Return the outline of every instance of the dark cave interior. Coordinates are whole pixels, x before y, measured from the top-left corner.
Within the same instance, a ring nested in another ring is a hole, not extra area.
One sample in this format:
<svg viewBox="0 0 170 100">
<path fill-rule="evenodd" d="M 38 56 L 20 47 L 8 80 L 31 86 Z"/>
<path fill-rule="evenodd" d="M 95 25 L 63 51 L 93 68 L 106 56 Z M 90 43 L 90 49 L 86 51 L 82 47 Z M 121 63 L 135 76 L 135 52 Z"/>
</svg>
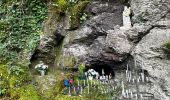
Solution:
<svg viewBox="0 0 170 100">
<path fill-rule="evenodd" d="M 115 73 L 112 66 L 107 65 L 103 64 L 104 65 L 98 65 L 87 67 L 86 70 L 87 71 L 90 69 L 94 69 L 96 71 L 101 75 L 102 75 L 102 68 L 104 70 L 105 74 L 106 75 L 107 75 L 111 74 L 113 78 L 115 75 Z"/>
</svg>

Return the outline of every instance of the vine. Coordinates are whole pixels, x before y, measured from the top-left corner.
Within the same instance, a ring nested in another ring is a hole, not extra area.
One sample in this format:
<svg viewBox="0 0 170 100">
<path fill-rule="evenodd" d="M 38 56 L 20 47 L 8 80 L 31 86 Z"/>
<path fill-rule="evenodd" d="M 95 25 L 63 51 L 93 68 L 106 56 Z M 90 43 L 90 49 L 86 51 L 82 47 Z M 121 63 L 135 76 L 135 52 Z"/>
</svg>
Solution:
<svg viewBox="0 0 170 100">
<path fill-rule="evenodd" d="M 15 63 L 16 62 L 19 60 L 23 60 L 19 58 L 19 54 L 21 54 L 24 52 L 28 53 L 28 54 L 33 52 L 35 48 L 36 48 L 39 41 L 39 36 L 41 32 L 41 24 L 46 17 L 47 15 L 47 2 L 46 2 L 43 0 L 3 0 L 2 2 L 1 0 L 0 13 L 1 16 L 0 21 L 0 54 L 1 58 L 0 61 L 4 61 L 8 62 L 10 61 Z"/>
</svg>

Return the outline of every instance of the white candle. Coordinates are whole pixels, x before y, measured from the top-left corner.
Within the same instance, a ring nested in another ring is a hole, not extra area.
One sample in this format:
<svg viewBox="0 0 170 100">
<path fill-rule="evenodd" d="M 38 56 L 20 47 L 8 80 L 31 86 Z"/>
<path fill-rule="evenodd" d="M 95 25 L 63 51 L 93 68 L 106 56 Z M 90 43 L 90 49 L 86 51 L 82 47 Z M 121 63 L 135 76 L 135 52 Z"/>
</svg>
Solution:
<svg viewBox="0 0 170 100">
<path fill-rule="evenodd" d="M 126 70 L 126 79 L 128 82 L 128 70 Z"/>
<path fill-rule="evenodd" d="M 133 77 L 132 82 L 135 83 L 135 79 Z"/>
<path fill-rule="evenodd" d="M 115 86 L 115 89 L 117 89 L 117 86 Z"/>
<path fill-rule="evenodd" d="M 127 89 L 126 92 L 126 97 L 129 98 L 129 94 Z"/>
<path fill-rule="evenodd" d="M 74 93 L 76 92 L 75 87 L 73 87 Z"/>
<path fill-rule="evenodd" d="M 143 99 L 143 94 L 140 94 L 140 96 L 141 100 Z"/>
<path fill-rule="evenodd" d="M 114 90 L 114 86 L 112 86 L 113 91 Z"/>
<path fill-rule="evenodd" d="M 132 91 L 130 92 L 131 98 L 133 98 L 133 94 Z"/>
<path fill-rule="evenodd" d="M 144 73 L 141 73 L 142 82 L 144 82 Z"/>
<path fill-rule="evenodd" d="M 122 82 L 122 96 L 125 97 L 125 93 L 124 86 L 123 80 Z"/>
<path fill-rule="evenodd" d="M 137 94 L 135 94 L 136 100 L 138 100 L 138 98 Z"/>
<path fill-rule="evenodd" d="M 146 77 L 146 81 L 149 82 L 149 77 Z"/>
<path fill-rule="evenodd" d="M 140 81 L 140 76 L 137 80 L 138 84 Z"/>
<path fill-rule="evenodd" d="M 132 75 L 130 74 L 132 74 L 130 70 L 129 73 L 129 83 L 131 80 Z"/>
<path fill-rule="evenodd" d="M 80 89 L 81 89 L 80 93 L 81 91 L 81 95 L 83 90 L 82 85 Z"/>
<path fill-rule="evenodd" d="M 70 90 L 70 86 L 69 89 L 69 96 L 71 94 Z"/>
</svg>

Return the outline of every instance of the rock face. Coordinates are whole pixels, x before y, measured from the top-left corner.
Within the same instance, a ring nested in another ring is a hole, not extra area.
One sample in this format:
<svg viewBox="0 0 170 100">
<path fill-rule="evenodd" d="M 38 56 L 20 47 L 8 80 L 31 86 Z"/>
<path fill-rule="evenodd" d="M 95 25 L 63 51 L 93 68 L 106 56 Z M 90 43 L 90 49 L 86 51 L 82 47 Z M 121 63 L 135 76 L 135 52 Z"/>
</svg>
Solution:
<svg viewBox="0 0 170 100">
<path fill-rule="evenodd" d="M 122 17 L 123 5 L 119 2 L 113 2 L 107 3 L 109 2 L 104 2 L 94 1 L 89 4 L 84 12 L 88 12 L 92 13 L 92 16 L 78 29 L 74 31 L 70 31 L 68 32 L 68 36 L 66 36 L 65 42 L 64 55 L 66 55 L 70 54 L 76 57 L 86 59 L 86 64 L 89 66 L 104 64 L 113 64 L 118 63 L 124 61 L 127 57 L 128 53 L 129 53 L 132 46 L 129 43 L 125 34 L 117 34 L 114 30 L 115 26 L 118 25 L 122 25 Z M 122 48 L 121 43 L 122 41 L 124 46 L 127 46 Z M 119 37 L 119 39 L 115 40 L 113 40 L 117 37 Z M 122 40 L 126 40 L 125 42 Z M 115 42 L 115 44 L 111 43 Z"/>
<path fill-rule="evenodd" d="M 170 100 L 170 62 L 163 51 L 162 46 L 166 41 L 170 40 L 170 0 L 130 0 L 131 9 L 133 13 L 132 19 L 133 27 L 126 31 L 120 30 L 119 26 L 122 26 L 122 20 L 123 4 L 117 0 L 108 3 L 99 1 L 96 0 L 90 3 L 84 11 L 92 15 L 78 28 L 74 30 L 65 30 L 66 35 L 64 35 L 65 38 L 63 42 L 63 59 L 70 59 L 65 57 L 71 56 L 72 61 L 72 57 L 80 59 L 86 62 L 86 66 L 94 66 L 107 65 L 118 69 L 119 71 L 120 66 L 128 60 L 132 62 L 132 60 L 128 57 L 132 57 L 139 61 L 143 61 L 144 65 L 144 70 L 148 71 L 148 75 L 151 79 L 152 86 L 147 86 L 148 91 L 154 95 L 155 100 Z M 54 35 L 50 38 L 46 39 L 46 36 L 42 38 L 42 43 L 48 44 L 52 44 L 52 47 L 54 47 L 56 42 L 56 35 Z M 45 50 L 46 53 L 46 46 L 44 50 L 40 44 L 40 49 L 41 51 Z M 62 59 L 59 59 L 57 63 L 62 63 Z M 60 33 L 60 29 L 57 29 L 57 32 Z M 55 36 L 55 38 L 52 37 Z"/>
<path fill-rule="evenodd" d="M 170 99 L 169 95 L 170 91 L 170 76 L 169 78 L 170 72 L 170 63 L 168 59 L 166 57 L 162 49 L 162 44 L 166 43 L 164 42 L 170 39 L 170 29 L 165 29 L 155 28 L 151 30 L 149 34 L 148 34 L 144 37 L 143 38 L 137 45 L 134 49 L 131 54 L 138 60 L 143 61 L 144 63 L 144 69 L 148 71 L 149 74 L 152 79 L 152 82 L 155 84 L 149 88 L 151 93 L 153 93 L 155 97 L 156 98 L 160 100 L 168 100 Z"/>
<path fill-rule="evenodd" d="M 137 23 L 141 23 L 149 21 L 153 21 L 154 22 L 159 20 L 165 17 L 169 11 L 170 5 L 170 1 L 168 0 L 151 0 L 153 1 L 147 0 L 131 0 L 130 3 L 134 16 L 133 17 L 133 22 Z"/>
<path fill-rule="evenodd" d="M 170 64 L 169 60 L 166 56 L 162 48 L 163 44 L 167 41 L 170 40 L 170 21 L 169 23 L 170 17 L 169 18 L 170 13 L 169 11 L 170 5 L 170 1 L 168 0 L 156 0 L 152 1 L 148 0 L 139 0 L 141 1 L 135 0 L 131 0 L 131 6 L 134 14 L 133 18 L 133 22 L 135 23 L 133 28 L 127 32 L 129 39 L 131 39 L 134 43 L 136 42 L 137 43 L 134 49 L 132 50 L 131 55 L 136 59 L 144 62 L 144 68 L 147 72 L 148 71 L 150 78 L 151 76 L 151 81 L 153 84 L 152 86 L 148 87 L 149 92 L 153 94 L 154 94 L 155 99 L 162 100 L 169 100 L 170 98 L 170 77 L 169 79 L 170 71 Z"/>
</svg>

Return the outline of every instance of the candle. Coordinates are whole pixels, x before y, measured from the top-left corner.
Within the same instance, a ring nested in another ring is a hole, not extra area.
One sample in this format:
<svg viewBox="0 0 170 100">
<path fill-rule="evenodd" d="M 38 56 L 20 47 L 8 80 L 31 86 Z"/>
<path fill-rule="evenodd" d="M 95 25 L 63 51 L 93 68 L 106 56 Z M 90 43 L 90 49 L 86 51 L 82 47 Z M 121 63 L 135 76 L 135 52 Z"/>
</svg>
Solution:
<svg viewBox="0 0 170 100">
<path fill-rule="evenodd" d="M 144 82 L 144 73 L 141 73 L 142 82 Z"/>
<path fill-rule="evenodd" d="M 132 82 L 135 83 L 135 79 L 133 77 Z"/>
<path fill-rule="evenodd" d="M 113 91 L 114 90 L 114 86 L 112 86 Z"/>
<path fill-rule="evenodd" d="M 80 91 L 81 93 L 81 95 L 83 90 L 82 85 L 80 89 L 82 89 Z"/>
<path fill-rule="evenodd" d="M 89 84 L 88 86 L 88 95 L 89 93 Z"/>
<path fill-rule="evenodd" d="M 125 97 L 124 85 L 123 80 L 122 83 L 122 96 Z"/>
<path fill-rule="evenodd" d="M 146 81 L 149 82 L 149 77 L 146 77 Z"/>
<path fill-rule="evenodd" d="M 74 94 L 76 92 L 75 87 L 73 87 Z"/>
<path fill-rule="evenodd" d="M 126 92 L 126 97 L 129 98 L 129 94 L 127 89 Z"/>
<path fill-rule="evenodd" d="M 130 92 L 131 98 L 133 98 L 133 94 L 132 91 Z"/>
<path fill-rule="evenodd" d="M 129 83 L 131 81 L 132 75 L 130 74 L 132 74 L 130 70 L 129 73 Z"/>
<path fill-rule="evenodd" d="M 143 99 L 143 94 L 140 94 L 140 96 L 141 100 Z"/>
<path fill-rule="evenodd" d="M 71 95 L 70 86 L 69 88 L 69 95 Z"/>
<path fill-rule="evenodd" d="M 126 79 L 128 82 L 128 70 L 126 70 Z"/>
<path fill-rule="evenodd" d="M 137 93 L 135 94 L 136 100 L 138 100 L 138 98 Z"/>
<path fill-rule="evenodd" d="M 140 76 L 137 80 L 138 84 L 140 81 Z"/>
</svg>

